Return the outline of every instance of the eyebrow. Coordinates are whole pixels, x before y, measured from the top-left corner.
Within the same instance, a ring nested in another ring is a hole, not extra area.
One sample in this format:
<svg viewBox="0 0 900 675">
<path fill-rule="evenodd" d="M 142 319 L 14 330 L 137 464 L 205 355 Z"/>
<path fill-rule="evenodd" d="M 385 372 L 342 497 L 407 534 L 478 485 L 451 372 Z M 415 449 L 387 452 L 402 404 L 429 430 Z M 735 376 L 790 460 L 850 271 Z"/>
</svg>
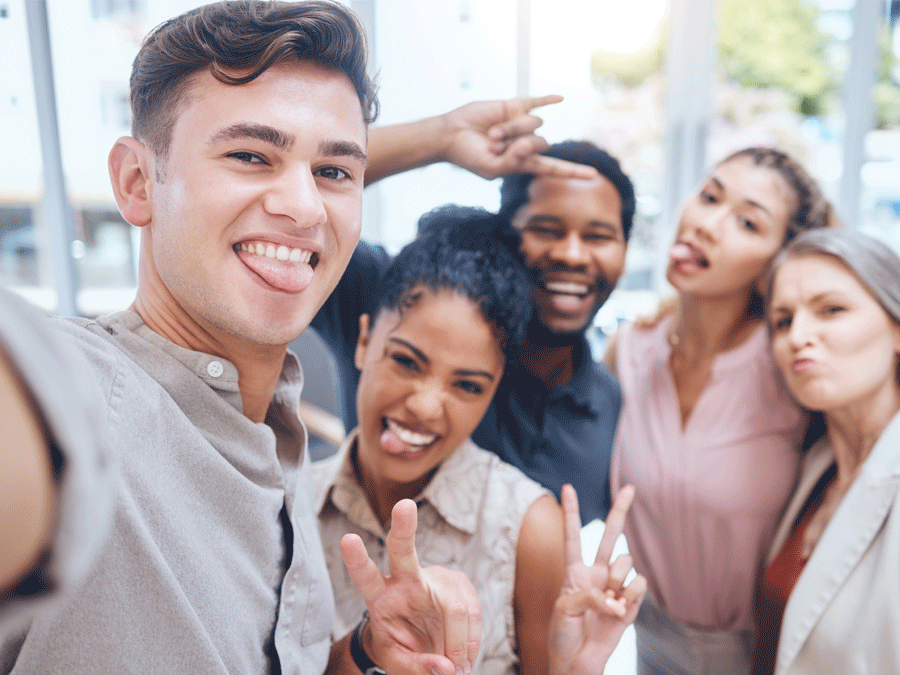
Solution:
<svg viewBox="0 0 900 675">
<path fill-rule="evenodd" d="M 563 225 L 562 219 L 556 216 L 537 214 L 528 218 L 526 222 L 526 226 L 536 222 L 541 223 L 547 223 L 557 225 Z M 607 230 L 615 234 L 619 234 L 620 230 L 617 226 L 603 221 L 593 220 L 588 223 L 588 227 Z"/>
<path fill-rule="evenodd" d="M 774 220 L 774 216 L 769 209 L 762 204 L 754 200 L 749 199 L 745 199 L 744 202 L 762 211 Z M 716 184 L 721 191 L 727 191 L 723 183 L 719 179 L 714 176 L 710 176 L 710 181 Z"/>
<path fill-rule="evenodd" d="M 427 356 L 413 344 L 399 337 L 391 336 L 388 340 L 402 345 L 408 348 L 415 354 L 418 359 L 427 364 L 431 363 Z M 474 376 L 481 376 L 486 378 L 492 382 L 495 380 L 494 375 L 486 371 L 462 369 L 458 369 L 453 372 L 457 375 L 469 377 Z"/>
<path fill-rule="evenodd" d="M 295 137 L 272 126 L 246 122 L 239 122 L 221 129 L 210 138 L 209 144 L 212 145 L 233 140 L 248 139 L 254 139 L 264 142 L 284 151 L 289 149 L 294 145 Z"/>
<path fill-rule="evenodd" d="M 805 303 L 830 302 L 828 301 L 837 302 L 852 303 L 851 299 L 847 298 L 845 294 L 838 290 L 834 289 L 829 289 L 817 293 L 813 296 L 802 301 Z M 790 310 L 783 304 L 781 305 L 773 305 L 770 310 L 772 313 L 780 311 L 785 312 Z"/>
<path fill-rule="evenodd" d="M 357 143 L 349 141 L 322 141 L 319 146 L 319 153 L 324 156 L 337 156 L 352 157 L 358 160 L 367 166 L 368 164 L 368 158 L 366 154 L 363 150 Z"/>
</svg>

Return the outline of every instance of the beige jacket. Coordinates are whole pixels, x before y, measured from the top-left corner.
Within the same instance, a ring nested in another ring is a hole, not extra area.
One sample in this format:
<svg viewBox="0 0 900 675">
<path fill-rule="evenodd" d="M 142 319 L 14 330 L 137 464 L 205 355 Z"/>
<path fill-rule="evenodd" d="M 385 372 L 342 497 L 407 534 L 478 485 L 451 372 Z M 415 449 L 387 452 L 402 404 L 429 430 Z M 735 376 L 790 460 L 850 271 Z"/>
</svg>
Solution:
<svg viewBox="0 0 900 675">
<path fill-rule="evenodd" d="M 828 525 L 805 567 L 789 599 L 783 618 L 775 674 L 900 674 L 900 417 L 900 413 L 890 421 Z M 802 507 L 818 480 L 834 461 L 833 450 L 824 438 L 811 449 L 804 459 L 799 483 L 777 530 L 769 558 L 773 558 L 785 542 Z"/>
</svg>

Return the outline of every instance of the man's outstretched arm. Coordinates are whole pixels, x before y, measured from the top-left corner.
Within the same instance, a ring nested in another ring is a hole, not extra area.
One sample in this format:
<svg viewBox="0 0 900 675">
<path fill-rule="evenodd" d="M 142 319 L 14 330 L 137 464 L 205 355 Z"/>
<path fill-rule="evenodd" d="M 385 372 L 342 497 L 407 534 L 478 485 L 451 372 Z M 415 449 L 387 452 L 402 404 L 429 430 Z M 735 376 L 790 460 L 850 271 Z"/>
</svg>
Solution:
<svg viewBox="0 0 900 675">
<path fill-rule="evenodd" d="M 589 178 L 596 174 L 593 168 L 539 155 L 549 146 L 546 141 L 534 133 L 543 121 L 531 112 L 535 108 L 560 102 L 563 97 L 556 95 L 468 103 L 445 114 L 413 122 L 370 129 L 367 152 L 370 161 L 364 178 L 367 185 L 392 175 L 437 162 L 450 162 L 487 179 L 519 172 Z"/>
<path fill-rule="evenodd" d="M 0 347 L 0 408 L 3 420 L 3 432 L 0 436 L 0 552 L 0 596 L 26 575 L 49 545 L 54 522 L 57 498 L 57 483 L 53 474 L 49 444 L 40 419 L 27 390 L 4 350 Z"/>
</svg>

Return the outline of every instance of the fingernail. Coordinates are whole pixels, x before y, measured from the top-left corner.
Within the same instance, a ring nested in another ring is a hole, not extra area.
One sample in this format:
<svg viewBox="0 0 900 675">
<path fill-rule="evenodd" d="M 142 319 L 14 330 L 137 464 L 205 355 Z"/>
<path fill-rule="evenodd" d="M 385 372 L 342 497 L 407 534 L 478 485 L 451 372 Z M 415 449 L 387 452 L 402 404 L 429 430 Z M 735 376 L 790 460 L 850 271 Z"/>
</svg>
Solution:
<svg viewBox="0 0 900 675">
<path fill-rule="evenodd" d="M 471 675 L 473 668 L 473 664 L 468 659 L 466 662 L 465 675 Z"/>
<path fill-rule="evenodd" d="M 452 675 L 433 667 L 431 670 L 432 675 Z"/>
</svg>

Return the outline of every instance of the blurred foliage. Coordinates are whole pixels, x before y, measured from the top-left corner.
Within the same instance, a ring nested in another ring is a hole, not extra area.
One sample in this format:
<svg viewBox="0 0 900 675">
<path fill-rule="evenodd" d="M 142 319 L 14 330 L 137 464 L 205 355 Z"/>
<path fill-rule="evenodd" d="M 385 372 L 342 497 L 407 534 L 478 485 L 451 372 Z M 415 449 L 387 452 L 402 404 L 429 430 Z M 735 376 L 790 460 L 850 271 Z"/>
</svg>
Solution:
<svg viewBox="0 0 900 675">
<path fill-rule="evenodd" d="M 887 26 L 884 26 L 879 36 L 879 47 L 877 81 L 874 92 L 875 120 L 876 128 L 900 127 L 900 86 L 894 76 L 900 64 L 893 51 L 891 34 Z"/>
<path fill-rule="evenodd" d="M 832 48 L 833 39 L 819 28 L 819 9 L 807 0 L 720 0 L 718 13 L 719 66 L 724 79 L 748 90 L 778 90 L 786 99 L 789 109 L 804 116 L 823 115 L 836 105 L 840 79 Z M 652 46 L 635 52 L 623 53 L 597 49 L 592 54 L 591 71 L 597 85 L 613 82 L 625 87 L 636 87 L 662 72 L 665 55 L 666 29 L 664 25 Z M 900 126 L 900 86 L 894 75 L 900 66 L 892 48 L 890 31 L 885 24 L 879 38 L 878 71 L 874 92 L 876 128 Z"/>
<path fill-rule="evenodd" d="M 664 58 L 665 30 L 660 30 L 652 45 L 636 52 L 626 53 L 609 51 L 598 48 L 593 51 L 591 59 L 591 72 L 595 80 L 611 79 L 627 87 L 634 87 L 640 85 L 648 78 L 661 72 Z"/>
<path fill-rule="evenodd" d="M 804 115 L 818 115 L 825 111 L 827 96 L 836 89 L 837 79 L 828 57 L 829 37 L 818 28 L 818 10 L 804 0 L 720 0 L 719 27 L 720 66 L 725 77 L 747 88 L 779 88 L 793 99 L 793 108 Z"/>
</svg>

